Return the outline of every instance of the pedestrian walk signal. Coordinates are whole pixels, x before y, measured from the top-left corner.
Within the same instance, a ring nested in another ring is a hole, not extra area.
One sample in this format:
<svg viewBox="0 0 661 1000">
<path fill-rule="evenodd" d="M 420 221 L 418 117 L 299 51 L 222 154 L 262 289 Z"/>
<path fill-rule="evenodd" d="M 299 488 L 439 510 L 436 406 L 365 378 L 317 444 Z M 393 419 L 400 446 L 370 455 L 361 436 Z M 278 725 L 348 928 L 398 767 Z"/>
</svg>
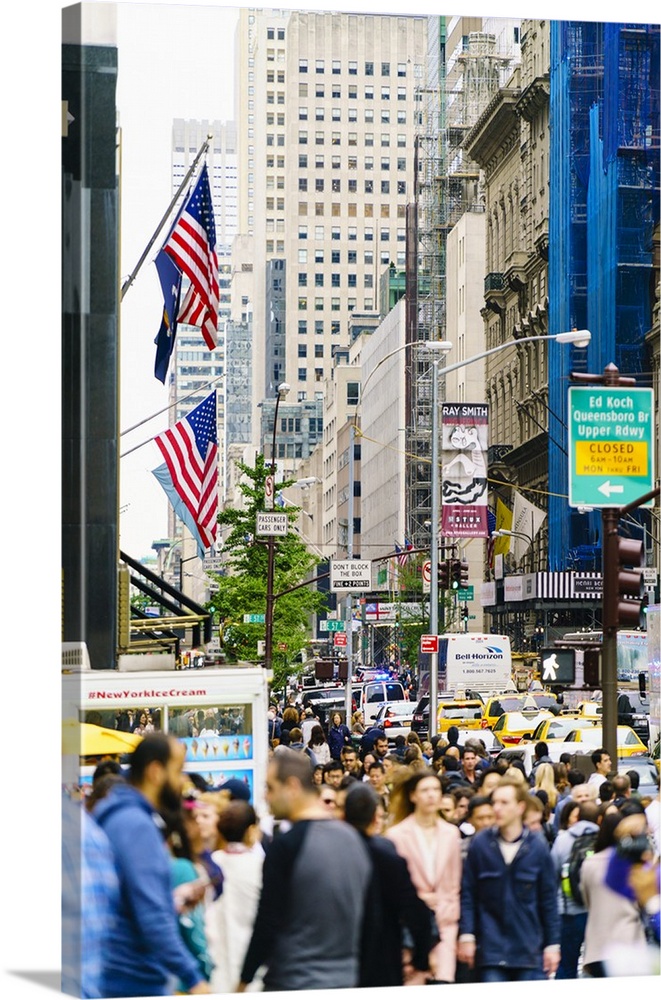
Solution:
<svg viewBox="0 0 661 1000">
<path fill-rule="evenodd" d="M 572 686 L 575 681 L 575 649 L 548 648 L 541 650 L 541 683 L 547 685 Z"/>
</svg>

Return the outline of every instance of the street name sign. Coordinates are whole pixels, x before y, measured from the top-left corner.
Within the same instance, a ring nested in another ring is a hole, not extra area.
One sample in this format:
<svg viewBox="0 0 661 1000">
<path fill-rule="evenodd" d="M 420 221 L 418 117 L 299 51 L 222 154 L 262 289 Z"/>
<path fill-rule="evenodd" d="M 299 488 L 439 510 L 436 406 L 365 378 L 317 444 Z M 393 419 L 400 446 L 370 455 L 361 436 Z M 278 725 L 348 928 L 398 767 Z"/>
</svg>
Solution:
<svg viewBox="0 0 661 1000">
<path fill-rule="evenodd" d="M 372 587 L 372 565 L 370 560 L 347 560 L 341 561 L 331 560 L 330 567 L 330 590 L 335 592 L 346 590 L 355 590 L 370 591 Z"/>
<path fill-rule="evenodd" d="M 474 601 L 474 587 L 475 586 L 471 585 L 465 588 L 460 588 L 457 592 L 457 597 L 459 601 Z"/>
<path fill-rule="evenodd" d="M 327 619 L 319 622 L 321 632 L 341 632 L 345 631 L 345 621 L 341 620 L 333 620 Z"/>
<path fill-rule="evenodd" d="M 654 410 L 653 390 L 648 388 L 626 388 L 597 385 L 592 387 L 572 386 L 569 390 L 569 506 L 599 508 L 624 506 L 651 491 L 654 487 L 653 438 Z M 653 505 L 651 499 L 646 506 Z"/>
<path fill-rule="evenodd" d="M 261 535 L 279 535 L 286 536 L 288 532 L 288 515 L 284 513 L 257 512 L 256 523 L 256 534 Z"/>
<path fill-rule="evenodd" d="M 243 615 L 243 623 L 265 623 L 265 613 L 248 613 Z"/>
</svg>

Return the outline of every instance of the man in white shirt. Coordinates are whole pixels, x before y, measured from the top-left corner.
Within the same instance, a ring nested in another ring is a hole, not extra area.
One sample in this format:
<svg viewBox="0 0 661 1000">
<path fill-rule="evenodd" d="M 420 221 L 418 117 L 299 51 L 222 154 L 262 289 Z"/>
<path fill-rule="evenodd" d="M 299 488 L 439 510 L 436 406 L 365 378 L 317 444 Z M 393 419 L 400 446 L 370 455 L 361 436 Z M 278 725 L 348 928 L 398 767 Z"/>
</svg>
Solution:
<svg viewBox="0 0 661 1000">
<path fill-rule="evenodd" d="M 595 750 L 591 755 L 591 759 L 596 770 L 590 776 L 587 783 L 590 785 L 596 785 L 598 789 L 603 782 L 607 780 L 609 775 L 613 770 L 611 758 L 605 748 L 602 747 Z"/>
</svg>

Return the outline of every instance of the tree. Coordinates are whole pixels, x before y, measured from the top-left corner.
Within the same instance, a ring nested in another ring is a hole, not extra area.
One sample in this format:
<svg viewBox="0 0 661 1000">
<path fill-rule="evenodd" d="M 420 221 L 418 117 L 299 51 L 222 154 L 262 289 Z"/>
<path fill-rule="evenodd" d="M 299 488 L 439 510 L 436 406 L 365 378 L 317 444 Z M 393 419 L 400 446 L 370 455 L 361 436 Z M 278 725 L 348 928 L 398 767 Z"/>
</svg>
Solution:
<svg viewBox="0 0 661 1000">
<path fill-rule="evenodd" d="M 257 659 L 257 641 L 264 639 L 264 624 L 243 623 L 244 614 L 265 613 L 268 553 L 267 540 L 255 536 L 256 514 L 265 509 L 265 481 L 270 472 L 263 455 L 257 455 L 254 468 L 240 462 L 238 466 L 243 476 L 239 487 L 245 502 L 242 508 L 227 508 L 218 516 L 219 525 L 230 529 L 223 547 L 228 573 L 215 577 L 220 588 L 211 601 L 219 614 L 221 625 L 221 640 L 228 655 L 240 659 Z M 309 579 L 320 560 L 310 552 L 294 531 L 289 530 L 287 535 L 275 541 L 274 566 L 274 593 L 279 596 L 275 603 L 273 628 L 274 668 L 273 688 L 277 690 L 282 688 L 286 679 L 287 663 L 277 654 L 279 645 L 286 645 L 287 659 L 291 659 L 306 646 L 309 636 L 309 616 L 323 608 L 326 597 L 312 586 L 298 586 Z M 300 508 L 292 505 L 286 511 L 290 525 L 296 522 Z M 292 484 L 290 479 L 280 485 L 284 487 Z"/>
</svg>

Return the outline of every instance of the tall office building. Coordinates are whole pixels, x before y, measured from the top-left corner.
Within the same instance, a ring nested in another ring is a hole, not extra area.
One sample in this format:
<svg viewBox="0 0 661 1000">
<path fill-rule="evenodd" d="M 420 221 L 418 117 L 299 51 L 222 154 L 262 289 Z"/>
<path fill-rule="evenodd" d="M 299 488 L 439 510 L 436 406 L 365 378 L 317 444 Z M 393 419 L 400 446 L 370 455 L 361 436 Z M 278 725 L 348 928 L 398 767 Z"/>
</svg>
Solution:
<svg viewBox="0 0 661 1000">
<path fill-rule="evenodd" d="M 240 10 L 236 47 L 236 119 L 245 124 L 239 139 L 240 230 L 253 239 L 253 428 L 259 428 L 257 405 L 274 397 L 278 382 L 285 380 L 291 385 L 290 401 L 322 400 L 324 379 L 332 373 L 334 349 L 347 345 L 351 312 L 374 310 L 378 302 L 380 276 L 391 262 L 403 266 L 406 240 L 405 208 L 413 193 L 416 92 L 424 77 L 427 23 L 426 18 L 246 9 Z"/>
</svg>

